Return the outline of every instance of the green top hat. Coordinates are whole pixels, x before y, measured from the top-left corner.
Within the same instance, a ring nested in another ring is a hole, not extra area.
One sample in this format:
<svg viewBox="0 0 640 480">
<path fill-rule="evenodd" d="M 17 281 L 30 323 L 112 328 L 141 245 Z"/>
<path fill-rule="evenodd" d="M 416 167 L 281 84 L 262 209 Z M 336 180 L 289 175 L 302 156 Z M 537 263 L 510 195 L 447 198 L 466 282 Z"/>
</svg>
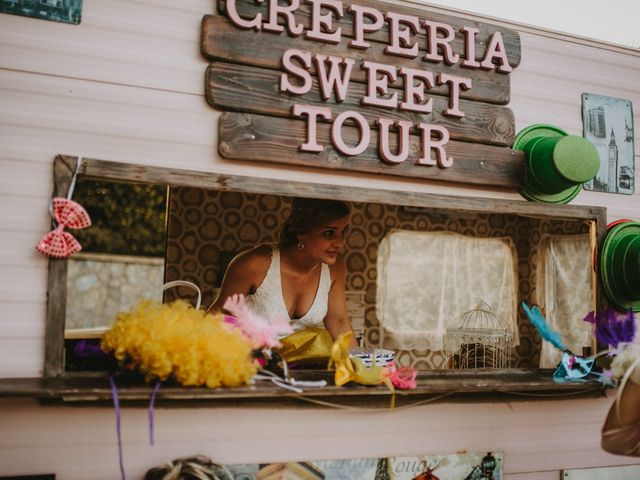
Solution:
<svg viewBox="0 0 640 480">
<path fill-rule="evenodd" d="M 604 241 L 600 258 L 600 273 L 605 293 L 613 305 L 623 310 L 640 312 L 640 223 L 633 221 L 624 221 L 614 225 L 610 228 Z"/>
<path fill-rule="evenodd" d="M 525 186 L 521 193 L 526 199 L 552 203 L 567 203 L 571 200 L 580 192 L 583 183 L 593 178 L 597 173 L 600 165 L 599 154 L 593 145 L 581 136 L 569 136 L 564 130 L 550 125 L 536 124 L 521 130 L 517 135 L 513 146 L 513 150 L 523 150 L 527 155 L 527 161 Z"/>
</svg>

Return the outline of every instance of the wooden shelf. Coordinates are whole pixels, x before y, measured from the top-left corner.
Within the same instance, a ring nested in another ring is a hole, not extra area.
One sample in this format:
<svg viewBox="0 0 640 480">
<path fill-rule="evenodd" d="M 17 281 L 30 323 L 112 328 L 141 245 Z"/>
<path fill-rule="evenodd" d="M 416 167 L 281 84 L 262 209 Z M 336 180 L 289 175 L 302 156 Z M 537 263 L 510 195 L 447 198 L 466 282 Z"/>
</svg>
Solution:
<svg viewBox="0 0 640 480">
<path fill-rule="evenodd" d="M 602 394 L 606 387 L 596 381 L 556 383 L 552 377 L 553 370 L 497 370 L 436 371 L 420 372 L 417 378 L 417 388 L 413 390 L 395 390 L 399 403 L 432 397 L 454 397 L 479 398 L 489 396 L 498 401 L 501 397 L 510 401 L 514 395 L 524 398 L 551 398 L 574 397 L 580 394 Z M 366 400 L 383 404 L 389 400 L 390 392 L 385 386 L 365 386 L 354 384 L 338 387 L 333 384 L 333 372 L 315 370 L 293 373 L 296 380 L 326 380 L 328 385 L 320 388 L 305 388 L 302 394 L 280 388 L 268 381 L 258 380 L 255 384 L 243 387 L 210 389 L 202 387 L 184 387 L 172 382 L 164 382 L 157 395 L 158 402 L 197 400 L 205 401 L 252 400 L 270 403 L 300 397 L 325 401 Z M 107 375 L 100 373 L 86 373 L 47 378 L 22 378 L 0 379 L 0 397 L 31 397 L 45 400 L 82 401 L 100 401 L 111 400 L 111 390 Z M 119 398 L 125 401 L 148 401 L 154 386 L 145 382 L 138 375 L 116 376 Z"/>
</svg>

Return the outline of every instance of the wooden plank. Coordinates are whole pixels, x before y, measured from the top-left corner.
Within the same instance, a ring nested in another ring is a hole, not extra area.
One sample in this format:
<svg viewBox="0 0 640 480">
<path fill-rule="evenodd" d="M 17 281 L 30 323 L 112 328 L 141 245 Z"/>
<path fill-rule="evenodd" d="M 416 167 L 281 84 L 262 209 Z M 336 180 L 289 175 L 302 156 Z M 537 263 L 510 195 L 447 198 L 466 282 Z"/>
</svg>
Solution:
<svg viewBox="0 0 640 480">
<path fill-rule="evenodd" d="M 443 115 L 442 111 L 448 108 L 448 98 L 437 96 L 433 97 L 433 113 L 427 114 L 370 106 L 362 108 L 360 101 L 366 94 L 365 86 L 361 84 L 351 84 L 345 101 L 337 103 L 333 98 L 323 102 L 317 81 L 313 79 L 313 86 L 309 92 L 300 96 L 279 93 L 278 89 L 280 73 L 273 70 L 218 62 L 214 62 L 207 68 L 205 91 L 206 100 L 213 106 L 225 110 L 233 110 L 284 117 L 291 117 L 292 105 L 299 104 L 313 105 L 332 108 L 333 119 L 339 113 L 347 110 L 358 111 L 367 119 L 372 127 L 376 127 L 376 121 L 379 117 L 409 121 L 414 124 L 421 122 L 440 125 L 447 128 L 452 139 L 506 146 L 511 146 L 515 137 L 515 121 L 513 113 L 509 108 L 486 103 L 460 99 L 460 109 L 465 112 L 465 117 L 460 119 Z M 401 99 L 401 91 L 396 90 Z"/>
<path fill-rule="evenodd" d="M 202 25 L 201 45 L 204 56 L 210 59 L 274 69 L 281 69 L 281 60 L 286 50 L 293 48 L 313 52 L 321 52 L 326 55 L 332 55 L 355 60 L 351 77 L 352 81 L 362 83 L 366 82 L 366 71 L 360 68 L 364 58 L 369 61 L 386 64 L 391 64 L 399 68 L 404 66 L 416 69 L 434 72 L 445 72 L 472 79 L 472 88 L 461 91 L 461 98 L 483 101 L 500 104 L 508 104 L 510 97 L 510 75 L 497 74 L 484 70 L 463 68 L 458 65 L 448 66 L 441 63 L 429 63 L 421 60 L 385 55 L 383 44 L 373 43 L 364 56 L 361 50 L 349 49 L 345 44 L 335 45 L 312 41 L 299 37 L 290 37 L 286 35 L 274 35 L 268 32 L 260 32 L 241 30 L 232 25 L 225 16 L 205 16 Z M 437 86 L 428 91 L 433 94 L 448 95 L 448 86 Z M 401 88 L 401 79 L 389 85 Z M 315 75 L 316 69 L 313 65 L 310 71 Z"/>
<path fill-rule="evenodd" d="M 86 178 L 159 184 L 170 186 L 187 186 L 224 191 L 231 191 L 317 198 L 333 198 L 350 201 L 379 203 L 476 213 L 499 213 L 529 216 L 543 218 L 559 218 L 591 220 L 601 222 L 606 216 L 606 208 L 597 206 L 565 205 L 475 197 L 465 197 L 450 195 L 366 188 L 277 179 L 225 174 L 208 171 L 201 171 L 108 161 L 84 157 L 79 173 Z M 78 157 L 59 155 L 62 161 L 75 161 Z"/>
<path fill-rule="evenodd" d="M 66 286 L 67 270 L 67 259 L 61 259 L 49 258 L 49 265 L 47 295 L 47 316 L 45 326 L 45 353 L 44 376 L 51 377 L 60 375 L 64 370 L 64 330 L 66 314 L 66 304 L 67 290 Z M 56 157 L 54 164 L 54 189 L 53 196 L 59 196 L 66 197 L 76 165 L 78 159 Z"/>
<path fill-rule="evenodd" d="M 513 369 L 509 370 L 433 371 L 419 372 L 416 382 L 417 389 L 396 391 L 397 399 L 445 394 L 489 394 L 508 395 L 517 392 L 529 392 L 533 394 L 554 393 L 558 396 L 565 394 L 571 396 L 582 394 L 590 396 L 601 395 L 605 387 L 596 381 L 590 383 L 572 382 L 557 383 L 552 380 L 552 370 L 528 370 Z M 0 383 L 0 397 L 21 397 L 60 398 L 79 401 L 90 400 L 111 400 L 111 390 L 106 372 L 94 373 L 76 374 L 50 378 L 21 378 L 3 379 Z M 299 393 L 277 387 L 268 381 L 257 381 L 252 385 L 229 388 L 183 387 L 172 381 L 166 381 L 158 393 L 158 400 L 185 400 L 264 399 L 268 398 L 279 399 L 298 397 Z M 388 403 L 390 393 L 385 385 L 367 386 L 356 384 L 338 387 L 333 382 L 334 373 L 324 370 L 308 371 L 300 370 L 293 375 L 299 381 L 326 380 L 327 386 L 320 388 L 306 388 L 302 396 L 311 398 L 326 399 L 351 397 L 373 399 L 377 397 Z M 127 400 L 148 400 L 153 388 L 151 384 L 145 382 L 140 375 L 124 373 L 116 378 L 119 398 Z"/>
<path fill-rule="evenodd" d="M 512 150 L 508 148 L 461 142 L 449 142 L 445 151 L 454 158 L 453 165 L 447 168 L 433 166 L 415 165 L 421 151 L 420 136 L 410 135 L 410 151 L 415 152 L 404 163 L 388 164 L 380 160 L 375 139 L 361 155 L 345 157 L 331 147 L 329 124 L 319 124 L 317 133 L 318 143 L 325 146 L 323 152 L 313 153 L 299 151 L 299 146 L 306 141 L 306 126 L 304 121 L 230 112 L 222 114 L 219 120 L 219 150 L 222 157 L 238 160 L 261 161 L 392 175 L 510 188 L 520 188 L 524 179 L 524 152 Z M 342 133 L 345 142 L 350 145 L 358 144 L 359 130 L 355 127 L 343 126 Z M 394 152 L 397 145 L 396 135 L 391 135 L 391 147 Z"/>
<path fill-rule="evenodd" d="M 454 53 L 464 54 L 464 39 L 459 30 L 464 26 L 475 28 L 479 30 L 476 39 L 476 59 L 481 60 L 491 36 L 494 32 L 500 32 L 503 38 L 506 52 L 512 67 L 518 66 L 521 60 L 521 46 L 519 34 L 514 30 L 499 26 L 430 11 L 428 7 L 416 8 L 373 0 L 368 0 L 364 2 L 353 2 L 349 0 L 342 0 L 343 10 L 346 14 L 339 20 L 333 20 L 334 28 L 341 27 L 343 36 L 354 37 L 352 16 L 348 12 L 349 6 L 358 4 L 374 8 L 383 13 L 391 12 L 414 16 L 422 20 L 429 20 L 450 25 L 456 33 L 455 40 L 451 42 Z M 253 0 L 236 0 L 237 10 L 240 16 L 248 19 L 253 18 L 260 12 L 264 16 L 268 11 L 268 2 L 259 5 Z M 294 14 L 297 22 L 302 23 L 305 29 L 309 29 L 311 12 L 311 7 L 307 4 L 300 1 L 301 5 Z M 365 35 L 365 40 L 383 43 L 388 43 L 389 39 L 388 23 L 385 24 L 379 31 Z M 427 41 L 424 29 L 413 36 L 421 51 L 426 50 Z M 218 0 L 217 5 L 219 14 L 226 14 L 225 0 Z M 283 19 L 279 19 L 280 24 Z"/>
</svg>

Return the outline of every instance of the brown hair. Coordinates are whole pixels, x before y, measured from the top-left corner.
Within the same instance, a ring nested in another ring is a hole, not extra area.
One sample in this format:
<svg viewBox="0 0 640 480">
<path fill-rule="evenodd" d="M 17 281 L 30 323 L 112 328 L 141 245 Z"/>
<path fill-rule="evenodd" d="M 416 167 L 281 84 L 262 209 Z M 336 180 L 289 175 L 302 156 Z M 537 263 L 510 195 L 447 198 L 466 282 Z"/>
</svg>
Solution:
<svg viewBox="0 0 640 480">
<path fill-rule="evenodd" d="M 306 198 L 295 198 L 292 202 L 291 207 L 291 211 L 284 223 L 281 230 L 279 242 L 280 248 L 290 247 L 298 243 L 298 234 L 305 233 L 312 229 L 324 226 L 329 224 L 335 220 L 345 217 L 350 214 L 350 208 L 345 202 L 337 200 L 316 199 Z"/>
</svg>

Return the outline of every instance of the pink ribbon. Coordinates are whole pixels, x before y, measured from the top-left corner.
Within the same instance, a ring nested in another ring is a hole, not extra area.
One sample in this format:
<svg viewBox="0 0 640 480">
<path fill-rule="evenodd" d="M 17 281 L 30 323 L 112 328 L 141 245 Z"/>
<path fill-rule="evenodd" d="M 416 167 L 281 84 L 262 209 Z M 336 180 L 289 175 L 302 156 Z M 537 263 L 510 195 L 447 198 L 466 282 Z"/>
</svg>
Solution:
<svg viewBox="0 0 640 480">
<path fill-rule="evenodd" d="M 54 258 L 65 258 L 81 250 L 81 244 L 69 233 L 64 231 L 65 227 L 73 229 L 80 229 L 85 228 L 91 225 L 91 221 L 89 216 L 85 209 L 78 203 L 72 200 L 60 197 L 55 197 L 52 201 L 53 216 L 57 224 L 56 228 L 44 236 L 36 246 L 38 251 Z"/>
</svg>

